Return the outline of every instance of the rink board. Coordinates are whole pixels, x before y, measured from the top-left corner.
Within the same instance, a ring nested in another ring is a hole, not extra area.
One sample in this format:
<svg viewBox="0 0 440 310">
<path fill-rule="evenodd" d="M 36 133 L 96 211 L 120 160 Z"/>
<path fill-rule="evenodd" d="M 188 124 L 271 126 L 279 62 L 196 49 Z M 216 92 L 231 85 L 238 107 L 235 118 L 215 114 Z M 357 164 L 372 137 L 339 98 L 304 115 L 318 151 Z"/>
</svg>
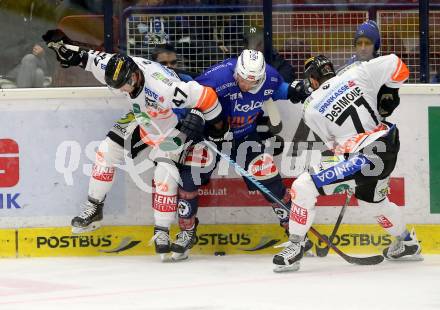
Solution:
<svg viewBox="0 0 440 310">
<path fill-rule="evenodd" d="M 86 199 L 88 185 L 97 146 L 117 120 L 131 108 L 124 97 L 116 97 L 105 88 L 61 88 L 57 89 L 31 89 L 0 90 L 0 124 L 7 124 L 0 127 L 0 146 L 7 146 L 0 150 L 0 229 L 13 229 L 25 227 L 66 227 L 78 212 L 79 207 Z M 401 91 L 401 104 L 389 120 L 397 124 L 400 130 L 401 148 L 396 167 L 391 176 L 390 199 L 405 210 L 405 215 L 409 223 L 430 224 L 440 224 L 440 153 L 438 147 L 440 143 L 440 100 L 440 85 L 405 85 Z M 218 170 L 214 173 L 212 185 L 199 190 L 201 205 L 198 214 L 203 224 L 275 224 L 277 220 L 267 202 L 257 192 L 249 192 L 240 177 L 223 160 L 218 166 L 229 170 L 226 177 L 219 177 Z M 114 226 L 148 226 L 154 223 L 151 189 L 152 169 L 141 172 L 137 179 L 118 168 L 115 176 L 116 180 L 105 201 L 104 224 Z M 279 171 L 288 183 L 315 162 L 311 153 L 318 151 L 313 145 L 320 143 L 301 121 L 301 106 L 279 101 L 277 105 L 284 120 L 281 134 L 286 144 L 285 153 L 275 157 Z M 316 222 L 320 224 L 333 224 L 345 199 L 340 194 L 328 197 L 318 197 Z M 353 199 L 344 217 L 344 224 L 374 224 L 376 214 L 371 207 L 357 207 L 357 202 Z M 118 246 L 121 239 L 112 240 L 112 246 Z M 135 246 L 129 251 L 137 251 Z M 64 237 L 63 245 L 68 241 Z"/>
<path fill-rule="evenodd" d="M 4 229 L 0 230 L 0 258 L 9 258 L 16 257 L 17 253 L 17 245 L 18 245 L 16 237 L 17 235 L 17 231 L 13 229 Z"/>
<path fill-rule="evenodd" d="M 18 229 L 17 252 L 18 257 L 73 256 L 142 255 L 154 255 L 154 248 L 149 244 L 153 231 L 153 226 L 106 226 L 94 232 L 78 235 L 72 235 L 69 228 L 30 228 Z M 200 225 L 197 234 L 197 241 L 191 253 L 196 254 L 274 254 L 280 250 L 273 247 L 286 241 L 286 237 L 282 229 L 277 224 L 255 224 L 253 225 Z M 392 237 L 384 232 L 382 228 L 377 225 L 341 225 L 334 242 L 341 250 L 354 254 L 370 254 L 379 253 L 392 242 Z M 421 242 L 424 254 L 440 254 L 440 225 L 414 225 L 418 238 Z M 316 229 L 323 234 L 330 235 L 334 225 L 315 225 Z M 319 246 L 324 246 L 311 234 L 311 239 Z M 175 226 L 170 233 L 173 238 L 177 230 Z M 407 226 L 410 230 L 413 225 Z M 10 257 L 14 256 L 11 251 Z"/>
</svg>

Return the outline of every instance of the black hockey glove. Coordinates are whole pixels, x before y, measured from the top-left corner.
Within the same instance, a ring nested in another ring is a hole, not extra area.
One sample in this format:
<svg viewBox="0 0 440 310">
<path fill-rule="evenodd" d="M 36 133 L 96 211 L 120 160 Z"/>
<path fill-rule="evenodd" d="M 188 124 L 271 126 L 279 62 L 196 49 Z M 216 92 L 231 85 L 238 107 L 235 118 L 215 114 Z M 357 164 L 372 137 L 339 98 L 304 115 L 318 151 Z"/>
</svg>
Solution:
<svg viewBox="0 0 440 310">
<path fill-rule="evenodd" d="M 295 103 L 304 102 L 307 97 L 311 94 L 312 90 L 310 86 L 310 84 L 308 80 L 296 80 L 289 85 L 288 92 L 288 99 L 293 103 Z"/>
<path fill-rule="evenodd" d="M 191 140 L 195 142 L 201 141 L 203 139 L 204 127 L 205 121 L 202 112 L 196 109 L 191 109 L 183 120 L 182 118 L 179 130 L 187 136 L 187 141 Z"/>
<path fill-rule="evenodd" d="M 284 141 L 282 137 L 278 135 L 282 129 L 282 125 L 281 121 L 276 127 L 272 125 L 268 116 L 262 116 L 257 119 L 257 131 L 261 140 L 265 140 L 263 141 L 267 148 L 273 148 L 273 154 L 274 156 L 278 155 L 282 153 L 284 148 Z"/>
<path fill-rule="evenodd" d="M 60 29 L 56 29 L 47 31 L 42 37 L 45 42 L 49 48 L 55 51 L 57 59 L 60 63 L 63 68 L 67 68 L 71 66 L 76 66 L 80 65 L 84 68 L 86 66 L 88 55 L 87 50 L 76 46 L 72 45 L 72 40 L 65 35 Z"/>
<path fill-rule="evenodd" d="M 269 116 L 261 116 L 257 118 L 257 131 L 260 133 L 266 133 L 270 134 L 270 138 L 271 137 L 281 132 L 282 128 L 282 122 L 276 125 L 273 125 Z"/>
<path fill-rule="evenodd" d="M 206 135 L 208 140 L 216 143 L 221 143 L 223 142 L 232 140 L 232 132 L 230 132 L 230 128 L 229 124 L 226 120 L 222 120 L 214 124 L 208 123 L 207 126 L 206 131 Z"/>
<path fill-rule="evenodd" d="M 279 155 L 283 152 L 284 148 L 284 140 L 281 136 L 277 135 L 274 135 L 274 136 L 270 138 L 265 140 L 264 145 L 265 143 L 265 148 L 266 152 L 271 152 L 268 150 L 273 149 L 273 156 L 275 156 Z"/>
<path fill-rule="evenodd" d="M 377 96 L 377 102 L 378 110 L 379 114 L 383 117 L 387 117 L 391 115 L 396 107 L 400 104 L 400 98 L 398 93 L 399 89 L 397 88 L 390 88 L 384 85 L 380 88 L 380 89 Z"/>
<path fill-rule="evenodd" d="M 73 43 L 72 41 L 62 30 L 58 29 L 51 29 L 53 30 L 48 30 L 43 36 L 42 34 L 42 38 L 46 43 L 47 44 L 51 42 L 55 43 L 59 43 L 61 40 L 63 44 L 69 44 L 73 45 Z"/>
</svg>

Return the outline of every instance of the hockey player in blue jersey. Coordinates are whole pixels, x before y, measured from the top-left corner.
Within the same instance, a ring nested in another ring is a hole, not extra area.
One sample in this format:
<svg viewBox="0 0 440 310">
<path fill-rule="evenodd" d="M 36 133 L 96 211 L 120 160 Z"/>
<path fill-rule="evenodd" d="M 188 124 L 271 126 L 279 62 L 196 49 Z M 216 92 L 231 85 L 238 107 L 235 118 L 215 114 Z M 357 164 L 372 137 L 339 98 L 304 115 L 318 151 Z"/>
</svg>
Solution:
<svg viewBox="0 0 440 310">
<path fill-rule="evenodd" d="M 273 160 L 273 150 L 265 148 L 257 130 L 257 120 L 263 113 L 262 106 L 267 105 L 266 110 L 273 109 L 273 100 L 290 98 L 294 103 L 306 98 L 305 85 L 301 82 L 290 85 L 286 83 L 275 69 L 266 64 L 262 53 L 254 50 L 244 50 L 238 58 L 231 58 L 209 68 L 195 80 L 200 84 L 214 89 L 222 106 L 223 120 L 215 126 L 206 129 L 208 139 L 217 143 L 218 147 L 223 146 L 222 151 L 231 155 L 234 160 L 248 171 L 288 205 L 290 205 L 290 195 L 283 183 L 278 170 Z M 188 153 L 186 161 L 180 170 L 181 184 L 179 188 L 178 209 L 179 225 L 181 230 L 171 248 L 175 260 L 185 259 L 189 250 L 193 244 L 197 227 L 198 191 L 199 186 L 208 182 L 218 159 L 199 143 L 200 147 L 196 146 Z M 287 233 L 288 213 L 276 205 L 269 197 L 265 197 L 272 207 L 279 218 L 281 226 L 285 228 Z M 270 128 L 280 131 L 281 123 L 269 123 Z M 249 190 L 258 190 L 253 184 L 244 178 Z M 225 148 L 227 136 L 231 137 L 228 151 Z M 206 169 L 210 164 L 213 169 Z"/>
</svg>

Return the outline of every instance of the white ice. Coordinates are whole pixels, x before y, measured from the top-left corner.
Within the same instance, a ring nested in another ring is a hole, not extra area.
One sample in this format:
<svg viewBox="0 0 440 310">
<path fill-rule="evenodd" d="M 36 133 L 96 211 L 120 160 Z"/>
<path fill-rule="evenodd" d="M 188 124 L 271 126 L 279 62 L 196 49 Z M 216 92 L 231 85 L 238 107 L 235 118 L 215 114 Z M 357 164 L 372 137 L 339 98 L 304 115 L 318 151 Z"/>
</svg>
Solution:
<svg viewBox="0 0 440 310">
<path fill-rule="evenodd" d="M 226 256 L 193 256 L 188 261 L 177 263 L 160 263 L 158 257 L 149 256 L 127 257 L 45 258 L 19 259 L 2 259 L 0 270 L 0 309 L 50 310 L 123 309 L 209 310 L 228 309 L 301 309 L 370 309 L 412 309 L 440 309 L 440 256 L 425 256 L 425 262 L 386 262 L 375 266 L 357 266 L 348 264 L 337 256 L 332 255 L 325 258 L 309 257 L 303 259 L 300 271 L 282 274 L 272 272 L 271 255 Z"/>
</svg>

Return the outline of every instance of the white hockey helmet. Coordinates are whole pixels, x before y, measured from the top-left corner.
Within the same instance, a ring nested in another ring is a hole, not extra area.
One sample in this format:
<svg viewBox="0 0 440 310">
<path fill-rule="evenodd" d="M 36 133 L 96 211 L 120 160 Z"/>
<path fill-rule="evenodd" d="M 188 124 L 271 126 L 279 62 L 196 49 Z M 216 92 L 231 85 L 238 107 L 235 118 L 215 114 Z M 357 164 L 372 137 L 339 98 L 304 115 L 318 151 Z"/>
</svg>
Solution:
<svg viewBox="0 0 440 310">
<path fill-rule="evenodd" d="M 244 79 L 250 81 L 258 81 L 257 86 L 259 86 L 264 82 L 266 75 L 266 65 L 265 61 L 264 56 L 260 51 L 246 49 L 242 52 L 238 58 L 237 63 L 235 69 L 235 73 Z"/>
</svg>

